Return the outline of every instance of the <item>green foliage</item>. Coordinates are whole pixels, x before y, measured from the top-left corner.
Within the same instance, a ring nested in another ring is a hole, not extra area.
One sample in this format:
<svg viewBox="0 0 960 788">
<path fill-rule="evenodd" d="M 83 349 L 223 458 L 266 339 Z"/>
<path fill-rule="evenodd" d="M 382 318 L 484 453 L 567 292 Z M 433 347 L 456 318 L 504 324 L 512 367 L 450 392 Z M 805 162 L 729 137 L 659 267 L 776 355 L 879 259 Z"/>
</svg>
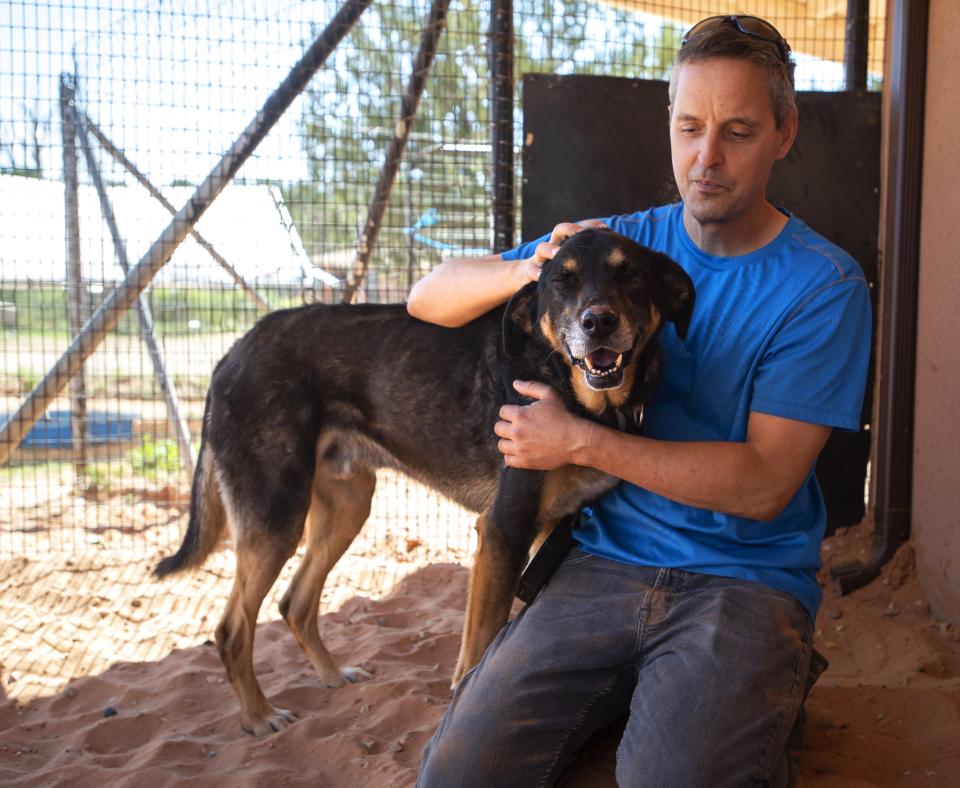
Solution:
<svg viewBox="0 0 960 788">
<path fill-rule="evenodd" d="M 146 294 L 157 332 L 164 335 L 236 332 L 248 329 L 258 316 L 255 306 L 239 288 L 227 285 L 220 288 L 150 288 Z M 25 287 L 0 287 L 0 300 L 14 303 L 17 308 L 17 333 L 34 334 L 69 336 L 66 289 L 59 285 Z M 303 302 L 299 288 L 278 288 L 259 289 L 274 309 L 298 306 Z M 136 336 L 142 332 L 135 310 L 131 309 L 122 318 L 116 330 L 121 335 Z M 89 315 L 110 292 L 106 289 L 101 293 L 86 292 L 85 307 Z"/>
<path fill-rule="evenodd" d="M 80 486 L 83 492 L 87 494 L 103 493 L 109 489 L 110 485 L 109 477 L 110 471 L 108 464 L 86 464 L 79 479 Z"/>
<path fill-rule="evenodd" d="M 141 437 L 140 443 L 129 451 L 127 458 L 132 468 L 138 475 L 151 480 L 161 475 L 174 475 L 180 472 L 180 455 L 177 441 L 170 439 L 154 439 L 153 435 L 146 434 Z"/>
</svg>

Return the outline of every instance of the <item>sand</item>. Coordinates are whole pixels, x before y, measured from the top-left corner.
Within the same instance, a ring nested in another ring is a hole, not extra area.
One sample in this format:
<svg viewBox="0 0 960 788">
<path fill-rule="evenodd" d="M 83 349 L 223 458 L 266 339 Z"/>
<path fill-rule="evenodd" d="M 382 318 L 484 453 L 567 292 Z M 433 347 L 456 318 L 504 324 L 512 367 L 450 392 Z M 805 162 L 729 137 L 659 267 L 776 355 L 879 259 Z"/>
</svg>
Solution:
<svg viewBox="0 0 960 788">
<path fill-rule="evenodd" d="M 333 654 L 374 674 L 372 680 L 334 690 L 317 687 L 311 667 L 275 611 L 282 580 L 262 612 L 256 643 L 255 667 L 268 698 L 298 714 L 298 722 L 279 733 L 259 740 L 241 732 L 236 702 L 211 640 L 232 575 L 232 552 L 216 552 L 203 571 L 162 584 L 148 578 L 154 557 L 119 547 L 92 552 L 16 558 L 0 562 L 0 614 L 5 624 L 0 640 L 0 785 L 136 786 L 213 785 L 412 786 L 421 750 L 443 712 L 457 652 L 466 591 L 469 527 L 460 522 L 460 541 L 443 546 L 457 561 L 438 561 L 441 552 L 410 531 L 384 544 L 361 544 L 343 563 L 333 591 L 325 595 L 321 629 Z M 817 644 L 832 664 L 810 696 L 800 786 L 960 786 L 960 630 L 934 620 L 914 575 L 911 547 L 907 544 L 873 585 L 840 599 L 830 586 L 817 623 Z M 594 750 L 568 785 L 611 786 L 612 746 Z M 868 524 L 836 535 L 824 543 L 825 562 L 860 555 L 867 544 Z M 182 527 L 182 515 L 173 503 L 170 528 Z"/>
</svg>

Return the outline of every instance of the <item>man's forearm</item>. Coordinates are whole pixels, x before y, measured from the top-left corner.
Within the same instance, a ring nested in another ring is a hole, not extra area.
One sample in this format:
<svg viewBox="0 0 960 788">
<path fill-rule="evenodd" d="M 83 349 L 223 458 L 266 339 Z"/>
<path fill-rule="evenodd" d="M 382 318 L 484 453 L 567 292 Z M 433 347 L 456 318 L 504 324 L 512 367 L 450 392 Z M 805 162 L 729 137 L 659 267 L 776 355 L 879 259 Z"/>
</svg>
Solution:
<svg viewBox="0 0 960 788">
<path fill-rule="evenodd" d="M 671 442 L 630 435 L 587 422 L 586 430 L 589 437 L 571 452 L 575 464 L 592 467 L 680 503 L 701 508 L 757 519 L 772 519 L 785 505 L 777 491 L 777 486 L 769 483 L 762 458 L 754 448 L 745 443 L 721 442 Z"/>
<path fill-rule="evenodd" d="M 675 501 L 697 507 L 760 520 L 770 520 L 780 513 L 803 483 L 831 432 L 830 427 L 751 412 L 745 442 L 709 441 L 697 442 L 663 441 L 619 432 L 579 419 L 570 448 L 571 462 L 593 467 Z"/>
</svg>

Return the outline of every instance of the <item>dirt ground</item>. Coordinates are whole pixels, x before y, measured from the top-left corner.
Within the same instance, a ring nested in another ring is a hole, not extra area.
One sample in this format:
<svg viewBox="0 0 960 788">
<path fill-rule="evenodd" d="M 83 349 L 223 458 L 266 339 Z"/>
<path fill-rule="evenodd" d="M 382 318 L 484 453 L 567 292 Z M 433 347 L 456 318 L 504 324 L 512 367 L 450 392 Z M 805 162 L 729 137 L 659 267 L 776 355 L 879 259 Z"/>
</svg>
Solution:
<svg viewBox="0 0 960 788">
<path fill-rule="evenodd" d="M 330 581 L 320 628 L 334 655 L 370 671 L 374 679 L 334 691 L 316 686 L 311 667 L 276 612 L 276 601 L 297 563 L 293 560 L 262 609 L 255 665 L 268 698 L 298 714 L 298 722 L 278 734 L 257 740 L 240 731 L 236 701 L 210 639 L 231 584 L 233 555 L 228 549 L 215 553 L 201 572 L 160 583 L 150 578 L 149 569 L 184 527 L 185 501 L 169 493 L 141 503 L 140 515 L 153 524 L 135 547 L 102 505 L 94 541 L 20 556 L 0 548 L 0 683 L 0 785 L 136 786 L 213 785 L 412 786 L 421 751 L 445 707 L 462 622 L 472 533 L 470 516 L 440 504 L 411 485 L 401 491 L 413 500 L 409 514 L 386 529 L 390 498 L 379 501 L 367 530 Z M 810 695 L 800 786 L 960 786 L 960 630 L 933 619 L 914 574 L 911 548 L 907 544 L 872 585 L 841 599 L 828 583 L 815 640 L 832 664 Z M 833 536 L 824 545 L 825 564 L 862 554 L 867 545 L 869 523 Z M 569 784 L 577 787 L 611 785 L 612 750 L 599 749 Z M 18 538 L 40 539 L 50 529 L 37 522 L 20 530 Z"/>
</svg>

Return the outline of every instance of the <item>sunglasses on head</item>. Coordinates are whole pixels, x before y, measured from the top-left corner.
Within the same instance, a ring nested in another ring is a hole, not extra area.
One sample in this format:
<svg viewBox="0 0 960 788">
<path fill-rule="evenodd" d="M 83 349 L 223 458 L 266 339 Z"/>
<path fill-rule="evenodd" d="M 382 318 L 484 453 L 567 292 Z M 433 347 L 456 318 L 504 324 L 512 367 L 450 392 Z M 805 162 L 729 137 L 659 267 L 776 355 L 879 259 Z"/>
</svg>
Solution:
<svg viewBox="0 0 960 788">
<path fill-rule="evenodd" d="M 764 20 L 754 16 L 720 15 L 706 18 L 690 28 L 681 40 L 681 49 L 694 37 L 723 25 L 727 25 L 732 27 L 742 34 L 774 45 L 777 49 L 784 64 L 789 64 L 789 48 L 785 40 L 776 28 Z"/>
</svg>

